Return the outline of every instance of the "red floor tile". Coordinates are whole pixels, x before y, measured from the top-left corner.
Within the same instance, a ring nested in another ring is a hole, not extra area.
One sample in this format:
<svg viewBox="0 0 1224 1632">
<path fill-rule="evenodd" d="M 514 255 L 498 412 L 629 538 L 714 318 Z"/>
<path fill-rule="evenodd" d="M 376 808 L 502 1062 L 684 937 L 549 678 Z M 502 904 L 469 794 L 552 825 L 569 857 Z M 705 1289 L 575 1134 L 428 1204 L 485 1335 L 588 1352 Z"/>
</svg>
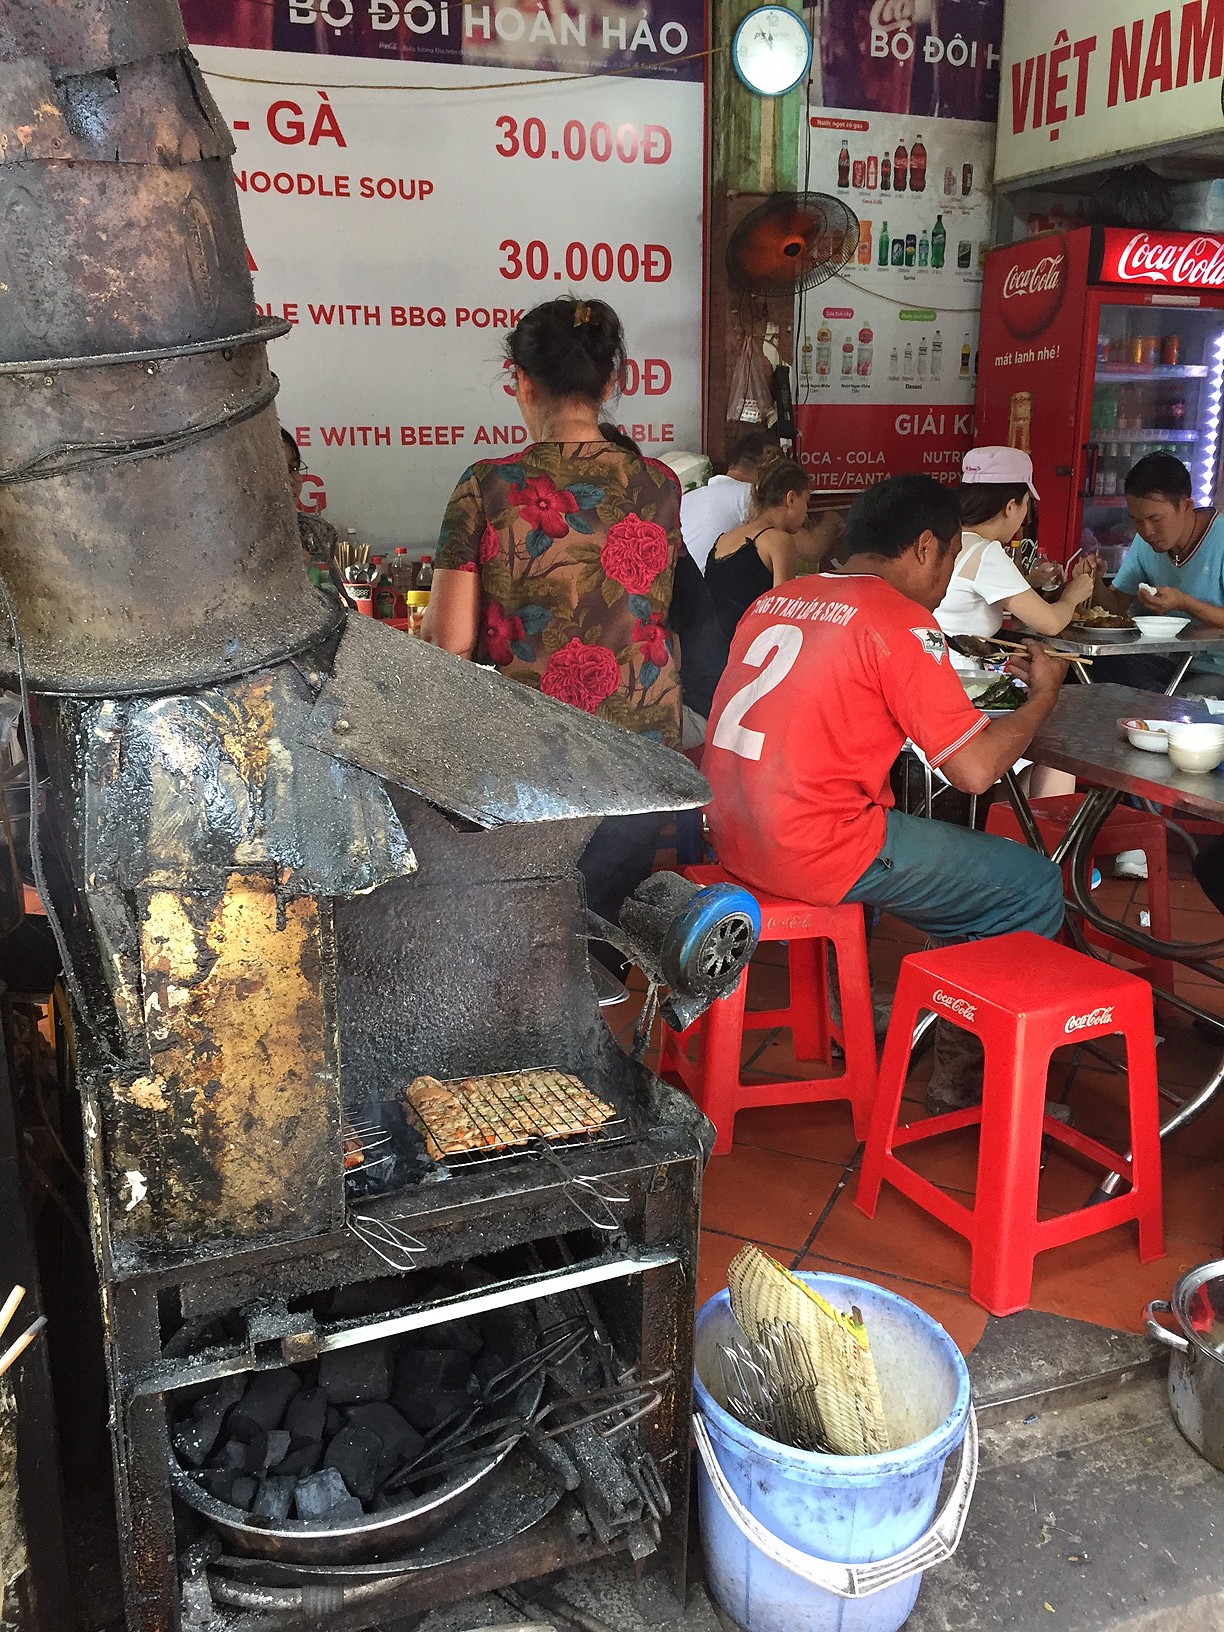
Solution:
<svg viewBox="0 0 1224 1632">
<path fill-rule="evenodd" d="M 867 1219 L 852 1202 L 857 1176 L 839 1197 L 808 1250 L 844 1264 L 959 1290 L 967 1288 L 970 1262 L 969 1245 L 960 1235 L 940 1224 L 886 1184 L 882 1190 L 875 1219 Z"/>
<path fill-rule="evenodd" d="M 727 1267 L 732 1259 L 745 1243 L 741 1237 L 702 1230 L 700 1238 L 697 1285 L 697 1303 L 699 1308 L 727 1285 Z"/>
<path fill-rule="evenodd" d="M 788 1155 L 739 1143 L 728 1155 L 712 1157 L 704 1173 L 701 1226 L 798 1252 L 802 1247 L 842 1176 L 843 1165 Z"/>
<path fill-rule="evenodd" d="M 735 1143 L 796 1156 L 813 1158 L 830 1163 L 846 1164 L 853 1158 L 858 1147 L 852 1124 L 848 1104 L 833 1101 L 808 1105 L 752 1109 L 741 1112 L 736 1118 Z"/>
<path fill-rule="evenodd" d="M 1180 1243 L 1170 1242 L 1168 1256 L 1151 1264 L 1139 1263 L 1135 1227 L 1125 1226 L 1039 1254 L 1035 1265 L 1031 1308 L 1124 1331 L 1142 1332 L 1144 1306 L 1154 1298 L 1167 1298 L 1178 1277 L 1195 1264 L 1203 1261 L 1202 1255 Z"/>
</svg>

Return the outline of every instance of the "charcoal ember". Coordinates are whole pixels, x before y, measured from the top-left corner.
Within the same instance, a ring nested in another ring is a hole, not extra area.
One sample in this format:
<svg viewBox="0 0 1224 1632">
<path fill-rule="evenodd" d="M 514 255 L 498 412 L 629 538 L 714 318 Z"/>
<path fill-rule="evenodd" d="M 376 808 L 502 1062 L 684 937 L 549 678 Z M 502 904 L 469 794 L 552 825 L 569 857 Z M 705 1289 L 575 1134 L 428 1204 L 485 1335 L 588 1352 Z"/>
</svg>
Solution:
<svg viewBox="0 0 1224 1632">
<path fill-rule="evenodd" d="M 293 1507 L 297 1481 L 294 1477 L 267 1476 L 262 1482 L 251 1509 L 252 1516 L 278 1522 L 287 1519 Z"/>
<path fill-rule="evenodd" d="M 325 1430 L 328 1408 L 328 1398 L 321 1388 L 315 1387 L 305 1387 L 294 1397 L 285 1414 L 283 1426 L 297 1440 L 321 1440 Z"/>
<path fill-rule="evenodd" d="M 423 1450 L 424 1442 L 420 1433 L 408 1423 L 401 1413 L 388 1403 L 381 1402 L 357 1408 L 352 1414 L 348 1425 L 374 1435 L 381 1441 L 387 1461 L 392 1465 L 413 1460 Z"/>
<path fill-rule="evenodd" d="M 391 1390 L 392 1370 L 391 1348 L 388 1342 L 376 1342 L 330 1351 L 321 1357 L 319 1369 L 319 1385 L 325 1392 L 331 1406 L 355 1405 L 388 1400 Z"/>
<path fill-rule="evenodd" d="M 297 1518 L 305 1520 L 315 1520 L 325 1517 L 340 1519 L 359 1516 L 363 1511 L 361 1504 L 348 1490 L 339 1471 L 329 1466 L 298 1481 L 295 1492 L 294 1503 Z"/>
<path fill-rule="evenodd" d="M 209 1467 L 224 1469 L 240 1474 L 262 1472 L 267 1464 L 268 1435 L 261 1431 L 256 1431 L 248 1441 L 235 1438 L 227 1439 L 210 1460 Z"/>
<path fill-rule="evenodd" d="M 270 1465 L 268 1473 L 278 1476 L 298 1476 L 313 1472 L 318 1466 L 324 1452 L 324 1441 L 321 1434 L 312 1439 L 292 1437 L 289 1451 L 278 1463 Z"/>
<path fill-rule="evenodd" d="M 231 1411 L 225 1427 L 231 1436 L 242 1439 L 249 1439 L 257 1429 L 268 1432 L 280 1426 L 288 1405 L 300 1389 L 299 1379 L 290 1369 L 279 1369 L 274 1371 L 260 1372 L 251 1378 L 243 1395 Z"/>
<path fill-rule="evenodd" d="M 371 1499 L 393 1466 L 379 1437 L 350 1422 L 330 1443 L 325 1454 L 323 1471 L 333 1469 L 339 1473 L 350 1492 L 364 1502 Z"/>
<path fill-rule="evenodd" d="M 236 1476 L 232 1470 L 220 1469 L 203 1469 L 195 1476 L 199 1484 L 208 1495 L 221 1502 L 232 1505 L 232 1494 Z"/>
<path fill-rule="evenodd" d="M 258 1493 L 259 1483 L 254 1477 L 243 1475 L 235 1480 L 232 1488 L 231 1499 L 231 1505 L 245 1511 L 250 1511 Z"/>
<path fill-rule="evenodd" d="M 293 1437 L 288 1430 L 283 1429 L 271 1430 L 266 1436 L 267 1448 L 264 1464 L 265 1469 L 280 1463 L 290 1452 Z"/>
</svg>

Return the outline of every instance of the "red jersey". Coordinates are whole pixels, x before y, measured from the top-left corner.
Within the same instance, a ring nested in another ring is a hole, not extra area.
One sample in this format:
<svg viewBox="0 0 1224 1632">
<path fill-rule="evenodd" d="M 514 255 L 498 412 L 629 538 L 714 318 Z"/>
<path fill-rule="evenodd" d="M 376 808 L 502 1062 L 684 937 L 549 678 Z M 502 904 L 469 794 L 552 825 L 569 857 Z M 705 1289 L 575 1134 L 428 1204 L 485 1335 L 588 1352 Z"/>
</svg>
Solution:
<svg viewBox="0 0 1224 1632">
<path fill-rule="evenodd" d="M 821 905 L 838 904 L 882 849 L 888 810 L 893 804 L 889 773 L 907 738 L 937 767 L 989 724 L 987 718 L 969 703 L 932 614 L 875 575 L 851 576 L 821 574 L 790 581 L 757 599 L 740 622 L 711 709 L 702 769 L 714 790 L 710 818 L 720 864 L 749 884 Z"/>
</svg>

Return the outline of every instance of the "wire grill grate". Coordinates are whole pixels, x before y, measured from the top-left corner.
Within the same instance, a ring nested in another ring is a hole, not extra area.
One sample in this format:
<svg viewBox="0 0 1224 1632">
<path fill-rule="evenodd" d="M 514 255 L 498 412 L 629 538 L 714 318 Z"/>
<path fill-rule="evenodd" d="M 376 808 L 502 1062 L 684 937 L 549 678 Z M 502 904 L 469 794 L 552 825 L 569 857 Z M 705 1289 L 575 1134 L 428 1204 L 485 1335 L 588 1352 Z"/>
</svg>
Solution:
<svg viewBox="0 0 1224 1632">
<path fill-rule="evenodd" d="M 407 1117 L 444 1152 L 440 1157 L 447 1165 L 468 1165 L 520 1156 L 535 1146 L 565 1143 L 566 1148 L 620 1142 L 629 1136 L 627 1120 L 611 1105 L 595 1096 L 578 1078 L 551 1068 L 535 1068 L 462 1079 L 438 1080 L 433 1086 L 445 1092 L 446 1099 L 432 1098 L 423 1108 L 410 1098 L 405 1103 Z M 449 1150 L 454 1130 L 443 1126 L 448 1099 L 457 1108 L 467 1148 Z"/>
</svg>

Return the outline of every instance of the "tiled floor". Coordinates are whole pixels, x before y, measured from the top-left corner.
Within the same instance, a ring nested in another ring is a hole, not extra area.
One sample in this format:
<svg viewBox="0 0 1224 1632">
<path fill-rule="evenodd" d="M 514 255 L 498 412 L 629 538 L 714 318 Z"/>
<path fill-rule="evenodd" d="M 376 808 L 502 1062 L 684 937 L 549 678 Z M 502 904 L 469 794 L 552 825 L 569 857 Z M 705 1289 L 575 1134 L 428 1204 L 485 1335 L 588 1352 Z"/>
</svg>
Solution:
<svg viewBox="0 0 1224 1632">
<path fill-rule="evenodd" d="M 789 1266 L 860 1274 L 903 1293 L 938 1319 L 967 1353 L 979 1341 L 988 1315 L 967 1297 L 968 1244 L 885 1185 L 876 1217 L 870 1221 L 853 1205 L 859 1150 L 844 1103 L 748 1110 L 736 1117 L 733 1151 L 708 1163 L 704 1185 L 699 1300 L 725 1286 L 726 1265 L 745 1240 L 756 1242 Z M 1041 1255 L 1036 1262 L 1032 1308 L 1137 1333 L 1147 1300 L 1166 1296 L 1183 1270 L 1224 1252 L 1224 1095 L 1218 1105 L 1164 1145 L 1166 1257 L 1150 1265 L 1139 1264 L 1134 1227 L 1124 1226 Z M 1078 1130 L 1124 1147 L 1124 1079 L 1102 1063 L 1068 1047 L 1053 1063 L 1051 1097 L 1066 1097 Z M 1224 1049 L 1195 1035 L 1185 1017 L 1172 1013 L 1157 1018 L 1161 1086 L 1175 1092 L 1203 1083 Z M 1174 934 L 1193 942 L 1224 935 L 1224 921 L 1200 895 L 1180 845 L 1170 845 Z M 970 1197 L 975 1186 L 976 1136 L 969 1130 L 913 1151 L 913 1166 L 951 1190 Z M 1100 1174 L 1061 1149 L 1046 1160 L 1041 1185 L 1042 1217 L 1085 1202 Z M 915 932 L 885 916 L 872 937 L 871 962 L 877 1002 L 890 994 L 901 958 L 921 943 Z M 794 1061 L 789 1032 L 747 1035 L 743 1055 L 745 1074 L 776 1078 L 812 1074 Z M 767 945 L 754 960 L 749 1007 L 770 1007 L 786 998 L 785 949 Z M 1145 884 L 1106 880 L 1097 896 L 1112 916 L 1122 910 L 1133 920 L 1145 903 Z M 1178 991 L 1212 1013 L 1224 1014 L 1224 987 L 1194 972 L 1178 972 Z M 637 1001 L 607 1012 L 619 1036 L 630 1035 Z M 930 1055 L 916 1063 L 909 1082 L 917 1117 Z"/>
</svg>

